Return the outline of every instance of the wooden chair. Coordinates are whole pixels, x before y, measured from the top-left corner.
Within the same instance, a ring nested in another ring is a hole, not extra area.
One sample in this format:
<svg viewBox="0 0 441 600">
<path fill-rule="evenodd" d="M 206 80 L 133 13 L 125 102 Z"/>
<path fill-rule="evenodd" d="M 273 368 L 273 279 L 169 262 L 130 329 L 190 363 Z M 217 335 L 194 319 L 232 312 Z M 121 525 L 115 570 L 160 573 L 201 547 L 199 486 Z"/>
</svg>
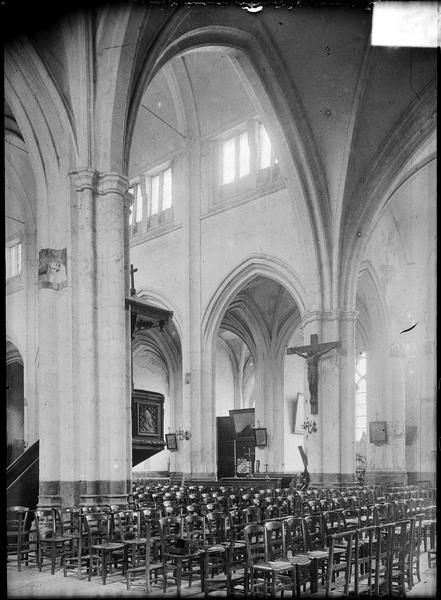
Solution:
<svg viewBox="0 0 441 600">
<path fill-rule="evenodd" d="M 86 569 L 86 573 L 89 578 L 90 564 L 90 549 L 88 545 L 86 530 L 86 518 L 84 514 L 78 513 L 78 525 L 74 525 L 75 533 L 79 536 L 75 538 L 75 551 L 64 559 L 63 570 L 64 578 L 70 573 L 73 573 L 77 575 L 80 580 L 83 576 L 83 569 Z"/>
<path fill-rule="evenodd" d="M 198 548 L 193 548 L 191 542 L 187 541 L 182 538 L 182 523 L 180 518 L 175 516 L 161 518 L 159 522 L 161 539 L 161 553 L 163 564 L 163 591 L 166 592 L 168 580 L 172 580 L 177 588 L 177 597 L 181 597 L 182 579 L 188 579 L 188 585 L 190 588 L 194 577 L 201 575 L 200 558 L 200 553 Z"/>
<path fill-rule="evenodd" d="M 302 585 L 305 593 L 307 584 L 311 585 L 312 564 L 313 559 L 306 555 L 306 549 L 305 544 L 303 523 L 301 517 L 290 517 L 282 521 L 282 525 L 284 534 L 285 550 L 285 555 L 288 561 L 295 566 L 296 584 L 296 591 L 297 597 L 300 597 L 301 589 Z"/>
<path fill-rule="evenodd" d="M 371 526 L 355 530 L 354 559 L 354 592 L 356 597 L 363 595 L 372 596 L 376 585 L 374 564 L 375 558 L 378 553 L 379 538 L 377 536 L 377 527 Z"/>
<path fill-rule="evenodd" d="M 204 517 L 204 534 L 203 538 L 204 542 L 202 547 L 200 547 L 201 559 L 200 563 L 201 575 L 201 589 L 207 597 L 210 592 L 225 589 L 228 593 L 231 589 L 231 581 L 232 573 L 230 567 L 230 551 L 232 548 L 232 543 L 226 545 L 225 536 L 225 517 L 222 513 L 221 512 L 209 513 Z"/>
<path fill-rule="evenodd" d="M 308 515 L 303 518 L 304 535 L 306 551 L 305 555 L 312 559 L 311 572 L 311 592 L 313 593 L 317 590 L 319 579 L 324 580 L 329 554 L 329 550 L 325 545 L 325 540 L 323 524 L 323 518 L 321 513 L 314 515 Z"/>
<path fill-rule="evenodd" d="M 376 543 L 374 547 L 374 597 L 378 597 L 383 596 L 387 597 L 391 594 L 390 587 L 390 574 L 392 566 L 392 551 L 394 543 L 395 531 L 394 523 L 385 524 L 376 527 L 376 532 L 375 537 Z"/>
<path fill-rule="evenodd" d="M 113 572 L 114 569 L 121 572 L 124 577 L 127 566 L 127 552 L 125 544 L 121 541 L 115 541 L 113 534 L 113 522 L 112 515 L 107 512 L 101 512 L 99 513 L 87 513 L 85 516 L 87 542 L 90 553 L 90 566 L 88 579 L 90 580 L 92 572 L 96 569 L 97 573 L 101 575 L 103 585 L 106 584 L 108 574 Z"/>
<path fill-rule="evenodd" d="M 125 544 L 127 552 L 127 567 L 131 567 L 136 568 L 140 563 L 146 551 L 147 537 L 141 535 L 141 517 L 139 512 L 134 510 L 125 510 L 113 514 L 113 538 L 116 543 L 120 541 Z"/>
<path fill-rule="evenodd" d="M 424 508 L 424 516 L 422 524 L 422 537 L 424 552 L 427 552 L 427 538 L 429 538 L 430 548 L 435 548 L 436 520 L 436 506 L 432 505 L 429 505 Z"/>
<path fill-rule="evenodd" d="M 16 557 L 17 567 L 18 571 L 21 571 L 22 558 L 26 558 L 26 564 L 29 559 L 29 533 L 26 534 L 25 523 L 29 508 L 22 506 L 11 506 L 7 508 L 6 532 L 7 552 L 7 556 L 12 555 Z M 36 551 L 36 546 L 34 546 L 34 554 Z"/>
<path fill-rule="evenodd" d="M 354 540 L 356 532 L 352 529 L 351 531 L 335 534 L 331 536 L 329 550 L 324 579 L 324 584 L 319 585 L 315 591 L 310 595 L 313 597 L 322 596 L 324 591 L 326 597 L 333 596 L 348 596 L 350 591 L 352 574 L 352 565 L 354 553 Z M 341 550 L 343 545 L 345 549 L 343 556 Z"/>
<path fill-rule="evenodd" d="M 247 560 L 249 575 L 249 592 L 253 595 L 262 594 L 274 597 L 280 591 L 291 590 L 294 597 L 296 591 L 295 576 L 295 567 L 286 560 L 278 560 L 279 537 L 281 545 L 283 537 L 281 523 L 272 521 L 267 529 L 265 525 L 253 524 L 247 525 L 244 530 L 244 536 L 247 552 Z"/>
<path fill-rule="evenodd" d="M 423 525 L 422 526 L 424 514 L 416 514 L 414 518 L 415 519 L 413 535 L 412 550 L 412 555 L 410 561 L 410 575 L 411 585 L 414 586 L 414 576 L 416 576 L 419 583 L 421 580 L 420 563 L 421 545 L 422 541 Z"/>
<path fill-rule="evenodd" d="M 155 542 L 151 535 L 151 528 L 149 523 L 147 523 L 144 530 L 145 542 L 143 545 L 144 553 L 138 552 L 136 564 L 132 559 L 132 565 L 126 569 L 126 579 L 127 589 L 130 589 L 131 585 L 143 585 L 147 594 L 152 591 L 152 583 L 162 580 L 164 576 L 164 569 L 163 562 L 156 557 L 154 552 Z M 130 545 L 130 540 L 125 541 Z"/>
<path fill-rule="evenodd" d="M 225 515 L 225 523 L 224 525 L 226 538 L 224 543 L 228 548 L 228 563 L 229 577 L 227 593 L 228 596 L 234 594 L 232 593 L 238 591 L 248 596 L 249 584 L 249 578 L 247 558 L 246 544 L 243 538 L 244 525 L 241 514 L 239 514 L 240 526 L 235 528 L 234 516 L 235 510 L 232 517 L 231 511 Z"/>
<path fill-rule="evenodd" d="M 413 544 L 415 520 L 411 519 L 398 522 L 394 524 L 394 535 L 391 550 L 391 562 L 389 572 L 389 590 L 391 594 L 396 590 L 398 594 L 405 596 L 406 583 L 410 590 L 413 586 L 412 568 L 413 556 Z"/>
<path fill-rule="evenodd" d="M 59 557 L 61 565 L 66 557 L 73 555 L 73 538 L 57 533 L 56 520 L 56 513 L 55 509 L 38 509 L 34 511 L 34 520 L 37 539 L 37 564 L 40 572 L 42 570 L 44 559 L 49 557 L 51 564 L 51 574 L 55 574 L 56 562 Z"/>
</svg>

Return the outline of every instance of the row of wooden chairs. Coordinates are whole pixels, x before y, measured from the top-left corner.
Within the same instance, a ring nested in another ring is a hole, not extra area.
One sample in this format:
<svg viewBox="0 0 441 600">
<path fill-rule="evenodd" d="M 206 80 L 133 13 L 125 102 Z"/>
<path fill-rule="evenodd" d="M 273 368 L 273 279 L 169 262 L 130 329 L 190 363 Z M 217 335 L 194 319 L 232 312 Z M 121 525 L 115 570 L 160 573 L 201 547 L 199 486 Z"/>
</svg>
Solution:
<svg viewBox="0 0 441 600">
<path fill-rule="evenodd" d="M 388 523 L 365 527 L 355 527 L 345 521 L 344 511 L 318 513 L 301 517 L 278 518 L 261 523 L 255 521 L 256 513 L 249 511 L 241 515 L 227 515 L 220 511 L 199 515 L 156 517 L 145 511 L 102 510 L 97 512 L 72 508 L 61 512 L 54 509 L 16 512 L 22 515 L 22 536 L 19 563 L 22 557 L 28 562 L 33 554 L 40 570 L 45 557 L 50 558 L 53 573 L 57 557 L 62 560 L 65 575 L 72 571 L 81 576 L 85 569 L 89 580 L 96 571 L 105 585 L 108 572 L 117 572 L 126 577 L 128 588 L 140 574 L 148 592 L 153 581 L 161 580 L 165 592 L 171 577 L 180 594 L 182 580 L 200 578 L 202 589 L 208 593 L 211 587 L 225 586 L 231 592 L 237 584 L 246 592 L 272 594 L 275 590 L 294 589 L 299 596 L 301 584 L 313 593 L 320 591 L 320 580 L 328 586 L 344 577 L 348 587 L 352 571 L 346 571 L 342 564 L 354 564 L 355 576 L 359 581 L 366 568 L 362 548 L 375 546 L 376 551 L 367 556 L 378 557 L 378 540 L 389 530 L 389 554 L 396 557 L 387 569 L 378 563 L 373 585 L 369 580 L 368 585 L 396 586 L 401 594 L 406 583 L 411 587 L 416 566 L 414 549 L 421 545 L 415 532 L 421 532 L 421 520 L 416 528 L 414 519 L 398 521 L 393 527 Z M 400 523 L 406 523 L 406 549 Z M 342 548 L 346 548 L 345 561 L 341 558 Z M 333 570 L 335 560 L 340 565 Z M 412 539 L 412 553 L 408 540 Z M 348 548 L 355 554 L 348 556 Z"/>
</svg>

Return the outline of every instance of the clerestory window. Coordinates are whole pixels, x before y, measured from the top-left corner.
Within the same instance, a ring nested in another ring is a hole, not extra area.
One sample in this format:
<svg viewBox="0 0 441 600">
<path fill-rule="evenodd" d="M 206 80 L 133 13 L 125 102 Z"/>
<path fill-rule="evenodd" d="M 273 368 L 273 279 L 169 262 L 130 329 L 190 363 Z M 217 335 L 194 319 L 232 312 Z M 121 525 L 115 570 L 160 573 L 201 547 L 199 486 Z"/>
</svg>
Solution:
<svg viewBox="0 0 441 600">
<path fill-rule="evenodd" d="M 241 198 L 251 194 L 264 193 L 281 184 L 278 162 L 275 150 L 264 124 L 260 120 L 253 118 L 237 127 L 236 129 L 223 134 L 218 137 L 218 169 L 215 183 L 214 203 L 231 198 Z"/>
<path fill-rule="evenodd" d="M 222 184 L 229 184 L 250 174 L 250 150 L 248 132 L 244 131 L 238 135 L 227 139 L 222 142 Z"/>
<path fill-rule="evenodd" d="M 150 172 L 138 177 L 129 189 L 134 198 L 132 208 L 129 219 L 130 228 L 132 234 L 142 233 L 168 222 L 172 220 L 173 193 L 172 184 L 172 166 L 166 168 L 152 173 Z"/>
</svg>

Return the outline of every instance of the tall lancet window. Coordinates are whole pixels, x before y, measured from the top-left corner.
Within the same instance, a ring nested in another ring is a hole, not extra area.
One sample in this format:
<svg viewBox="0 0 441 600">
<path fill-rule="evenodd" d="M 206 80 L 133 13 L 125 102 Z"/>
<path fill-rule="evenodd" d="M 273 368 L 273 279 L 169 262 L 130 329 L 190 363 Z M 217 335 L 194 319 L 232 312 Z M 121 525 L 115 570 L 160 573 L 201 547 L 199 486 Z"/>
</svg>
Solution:
<svg viewBox="0 0 441 600">
<path fill-rule="evenodd" d="M 366 351 L 361 351 L 356 358 L 355 375 L 355 441 L 360 441 L 363 435 L 367 433 L 367 411 L 366 382 L 367 384 L 366 375 Z"/>
</svg>

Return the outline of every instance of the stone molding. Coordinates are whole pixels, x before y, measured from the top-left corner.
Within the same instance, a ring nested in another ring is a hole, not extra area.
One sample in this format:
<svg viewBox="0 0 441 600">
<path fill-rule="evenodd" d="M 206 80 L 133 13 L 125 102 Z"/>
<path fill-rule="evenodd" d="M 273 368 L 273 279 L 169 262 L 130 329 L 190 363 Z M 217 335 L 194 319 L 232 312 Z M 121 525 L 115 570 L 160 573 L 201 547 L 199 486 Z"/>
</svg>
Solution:
<svg viewBox="0 0 441 600">
<path fill-rule="evenodd" d="M 127 201 L 127 195 L 129 182 L 129 178 L 116 172 L 106 172 L 100 174 L 97 187 L 97 194 L 99 195 L 116 194 L 122 196 L 123 200 Z"/>
<path fill-rule="evenodd" d="M 310 311 L 304 314 L 301 320 L 300 325 L 301 330 L 314 321 L 322 322 L 343 321 L 341 320 L 349 321 L 351 320 L 355 322 L 358 315 L 358 311 L 354 310 L 345 310 L 338 309 L 331 311 L 324 311 L 316 310 Z"/>
<path fill-rule="evenodd" d="M 407 484 L 407 471 L 389 470 L 379 471 L 381 470 L 367 470 L 365 478 L 365 484 L 389 484 L 400 483 Z"/>
<path fill-rule="evenodd" d="M 94 192 L 97 188 L 98 178 L 98 172 L 93 169 L 85 168 L 77 171 L 73 171 L 69 172 L 69 175 L 72 179 L 74 183 L 76 191 L 80 192 L 88 189 Z"/>
<path fill-rule="evenodd" d="M 129 182 L 129 178 L 116 172 L 108 172 L 102 173 L 90 168 L 85 168 L 69 172 L 69 175 L 73 181 L 77 192 L 89 189 L 99 195 L 105 195 L 111 193 L 117 194 L 123 196 L 124 201 L 130 206 L 134 201 L 134 195 L 128 191 Z"/>
</svg>

